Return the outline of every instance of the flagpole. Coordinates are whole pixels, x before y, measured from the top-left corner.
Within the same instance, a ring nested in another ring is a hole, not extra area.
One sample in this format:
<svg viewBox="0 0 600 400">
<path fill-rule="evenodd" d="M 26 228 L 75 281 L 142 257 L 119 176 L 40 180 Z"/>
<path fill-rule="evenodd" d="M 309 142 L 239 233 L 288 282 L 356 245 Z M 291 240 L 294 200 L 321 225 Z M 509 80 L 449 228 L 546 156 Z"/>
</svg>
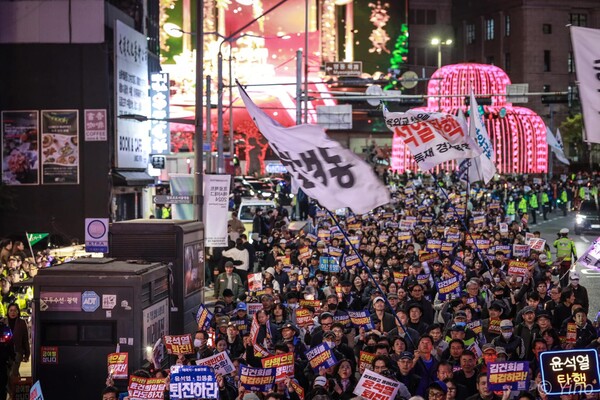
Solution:
<svg viewBox="0 0 600 400">
<path fill-rule="evenodd" d="M 33 251 L 28 232 L 26 232 L 26 236 L 29 248 L 30 248 L 31 255 L 33 258 L 35 263 L 35 255 Z"/>
<path fill-rule="evenodd" d="M 326 209 L 330 217 L 342 233 L 355 254 L 359 259 L 363 266 L 365 271 L 368 273 L 369 277 L 375 285 L 377 289 L 382 293 L 382 297 L 387 306 L 392 310 L 394 310 L 393 306 L 388 302 L 387 294 L 383 291 L 378 283 L 374 278 L 370 270 L 367 266 L 362 257 L 359 253 L 355 247 L 351 242 L 345 230 L 342 228 L 334 214 L 328 209 Z M 408 339 L 415 350 L 417 349 L 417 347 L 408 333 L 404 325 L 395 312 L 394 311 L 394 316 L 396 320 L 405 333 L 405 337 L 408 337 Z"/>
<path fill-rule="evenodd" d="M 467 173 L 466 192 L 466 202 L 465 207 L 464 218 L 463 218 L 467 231 L 469 227 L 468 212 L 468 208 L 470 192 L 470 184 L 469 169 L 467 169 Z"/>
</svg>

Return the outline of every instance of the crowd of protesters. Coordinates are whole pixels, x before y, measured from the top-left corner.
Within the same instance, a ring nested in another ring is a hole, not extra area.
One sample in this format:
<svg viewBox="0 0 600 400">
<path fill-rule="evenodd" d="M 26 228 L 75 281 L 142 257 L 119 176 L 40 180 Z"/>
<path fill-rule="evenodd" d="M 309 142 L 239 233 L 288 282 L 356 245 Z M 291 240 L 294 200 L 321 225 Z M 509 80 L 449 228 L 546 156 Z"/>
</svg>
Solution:
<svg viewBox="0 0 600 400">
<path fill-rule="evenodd" d="M 268 216 L 255 209 L 254 236 L 234 220 L 230 221 L 232 245 L 209 260 L 215 272 L 213 285 L 216 301 L 212 328 L 193 333 L 195 354 L 178 358 L 176 363 L 187 364 L 226 351 L 237 369 L 241 364 L 261 368 L 261 356 L 293 352 L 295 375 L 279 382 L 268 392 L 249 392 L 239 383 L 238 371 L 218 378 L 220 400 L 335 399 L 355 399 L 354 388 L 366 368 L 401 383 L 397 398 L 421 397 L 430 400 L 477 399 L 547 399 L 541 383 L 539 354 L 545 350 L 597 348 L 600 344 L 595 322 L 589 320 L 589 296 L 572 267 L 577 255 L 567 228 L 532 250 L 531 239 L 541 238 L 535 228 L 538 218 L 547 219 L 549 215 L 565 215 L 583 201 L 597 201 L 597 175 L 574 175 L 546 183 L 539 179 L 500 179 L 485 187 L 473 185 L 468 193 L 454 175 L 414 176 L 404 174 L 387 176 L 393 203 L 362 216 L 339 212 L 335 214 L 339 227 L 327 212 L 314 205 L 309 209 L 310 231 L 292 234 L 286 227 L 287 213 L 274 211 Z M 530 380 L 526 392 L 489 392 L 486 371 L 488 362 L 529 360 Z M 333 367 L 314 370 L 308 362 L 307 351 L 322 343 L 328 343 L 337 361 Z M 458 288 L 444 298 L 439 294 L 438 282 L 458 276 Z M 355 327 L 347 312 L 369 310 L 370 324 Z M 511 261 L 521 261 L 521 274 L 509 273 Z M 323 266 L 324 257 L 335 259 L 335 267 Z M 358 249 L 360 260 L 354 260 L 350 242 Z M 253 323 L 259 326 L 256 336 L 249 335 Z M 168 373 L 158 370 L 149 373 L 166 378 Z"/>
</svg>

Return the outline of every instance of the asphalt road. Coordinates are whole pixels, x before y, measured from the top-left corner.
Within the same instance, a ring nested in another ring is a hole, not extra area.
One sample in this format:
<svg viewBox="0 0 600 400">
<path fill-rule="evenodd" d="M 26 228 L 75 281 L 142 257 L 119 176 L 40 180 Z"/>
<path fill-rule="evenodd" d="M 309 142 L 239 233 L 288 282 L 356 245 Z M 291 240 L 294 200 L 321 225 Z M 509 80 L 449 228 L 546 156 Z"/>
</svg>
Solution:
<svg viewBox="0 0 600 400">
<path fill-rule="evenodd" d="M 562 211 L 555 212 L 548 215 L 548 220 L 544 222 L 541 216 L 537 217 L 537 224 L 529 226 L 531 231 L 540 231 L 542 238 L 546 239 L 552 250 L 553 258 L 555 260 L 555 249 L 551 244 L 556 240 L 558 231 L 563 228 L 569 228 L 569 236 L 574 242 L 576 246 L 578 256 L 580 257 L 600 234 L 600 232 L 596 233 L 588 233 L 580 235 L 574 235 L 575 212 L 568 213 L 566 217 L 562 216 Z M 588 317 L 593 321 L 600 310 L 600 269 L 583 267 L 577 264 L 575 268 L 579 273 L 581 278 L 579 284 L 587 288 L 590 304 Z"/>
</svg>

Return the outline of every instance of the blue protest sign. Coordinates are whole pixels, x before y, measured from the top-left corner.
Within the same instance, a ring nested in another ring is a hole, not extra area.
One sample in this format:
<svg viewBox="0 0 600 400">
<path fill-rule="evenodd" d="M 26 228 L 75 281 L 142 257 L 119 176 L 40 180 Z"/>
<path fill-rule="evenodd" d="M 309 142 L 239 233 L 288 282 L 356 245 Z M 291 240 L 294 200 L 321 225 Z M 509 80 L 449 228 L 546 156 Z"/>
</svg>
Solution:
<svg viewBox="0 0 600 400">
<path fill-rule="evenodd" d="M 327 343 L 323 343 L 310 349 L 306 354 L 307 357 L 311 366 L 316 373 L 318 373 L 320 368 L 329 368 L 337 364 L 337 360 L 330 347 Z"/>
<path fill-rule="evenodd" d="M 529 380 L 528 376 L 529 372 L 529 362 L 525 361 L 514 361 L 512 362 L 497 362 L 488 364 L 488 387 L 490 391 L 504 391 L 508 385 L 513 391 L 518 391 L 527 390 L 529 385 Z"/>
<path fill-rule="evenodd" d="M 171 369 L 169 391 L 170 399 L 174 400 L 183 399 L 217 399 L 219 394 L 218 386 L 215 375 L 211 368 L 206 366 L 193 366 L 173 365 Z"/>
<path fill-rule="evenodd" d="M 276 368 L 254 368 L 241 364 L 239 374 L 240 382 L 248 391 L 265 392 L 269 392 L 275 383 L 276 375 Z"/>
<path fill-rule="evenodd" d="M 370 312 L 367 310 L 356 311 L 352 311 L 348 310 L 347 312 L 353 325 L 357 327 L 363 327 L 366 329 L 374 329 L 370 316 Z"/>
<path fill-rule="evenodd" d="M 461 281 L 460 276 L 456 275 L 448 279 L 443 280 L 436 282 L 436 285 L 438 293 L 438 297 L 440 301 L 445 301 L 448 296 L 460 294 L 460 285 Z"/>
</svg>

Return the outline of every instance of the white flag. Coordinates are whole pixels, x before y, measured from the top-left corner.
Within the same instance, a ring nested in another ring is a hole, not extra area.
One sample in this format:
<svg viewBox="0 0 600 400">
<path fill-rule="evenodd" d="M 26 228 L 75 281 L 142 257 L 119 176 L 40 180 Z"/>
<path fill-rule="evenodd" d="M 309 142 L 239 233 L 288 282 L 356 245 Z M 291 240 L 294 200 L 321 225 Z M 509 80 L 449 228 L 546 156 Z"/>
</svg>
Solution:
<svg viewBox="0 0 600 400">
<path fill-rule="evenodd" d="M 564 154 L 564 146 L 560 131 L 557 127 L 556 138 L 556 140 L 560 147 Z"/>
<path fill-rule="evenodd" d="M 389 203 L 391 194 L 374 173 L 371 167 L 354 153 L 328 137 L 321 126 L 306 124 L 285 128 L 267 115 L 251 100 L 238 82 L 238 88 L 247 110 L 261 132 L 269 142 L 272 149 L 292 176 L 293 181 L 308 195 L 318 200 L 320 204 L 330 210 L 348 207 L 356 214 L 364 214 L 377 207 Z"/>
<path fill-rule="evenodd" d="M 600 79 L 597 78 L 600 71 L 600 29 L 595 29 L 571 26 L 571 36 L 575 59 L 576 75 L 579 82 L 578 88 L 583 114 L 585 130 L 587 137 L 583 139 L 591 143 L 600 143 Z"/>
<path fill-rule="evenodd" d="M 496 167 L 494 163 L 495 158 L 493 145 L 489 137 L 478 110 L 478 106 L 474 94 L 471 92 L 470 101 L 470 105 L 469 136 L 474 139 L 477 144 L 483 152 L 480 156 L 473 159 L 470 167 L 468 176 L 470 181 L 474 181 L 483 180 L 486 185 L 496 174 Z"/>
<path fill-rule="evenodd" d="M 546 136 L 547 142 L 549 146 L 556 155 L 558 160 L 565 164 L 570 164 L 569 160 L 565 157 L 563 149 L 561 145 L 551 132 L 549 127 L 546 127 Z M 559 131 L 557 129 L 557 134 L 560 135 Z"/>
<path fill-rule="evenodd" d="M 449 114 L 411 110 L 404 113 L 400 112 L 389 112 L 384 108 L 384 117 L 388 128 L 394 132 L 394 138 L 400 137 L 408 147 L 415 161 L 423 171 L 427 171 L 444 162 L 478 156 L 481 152 L 474 143 L 470 144 L 466 133 L 456 117 Z"/>
</svg>

